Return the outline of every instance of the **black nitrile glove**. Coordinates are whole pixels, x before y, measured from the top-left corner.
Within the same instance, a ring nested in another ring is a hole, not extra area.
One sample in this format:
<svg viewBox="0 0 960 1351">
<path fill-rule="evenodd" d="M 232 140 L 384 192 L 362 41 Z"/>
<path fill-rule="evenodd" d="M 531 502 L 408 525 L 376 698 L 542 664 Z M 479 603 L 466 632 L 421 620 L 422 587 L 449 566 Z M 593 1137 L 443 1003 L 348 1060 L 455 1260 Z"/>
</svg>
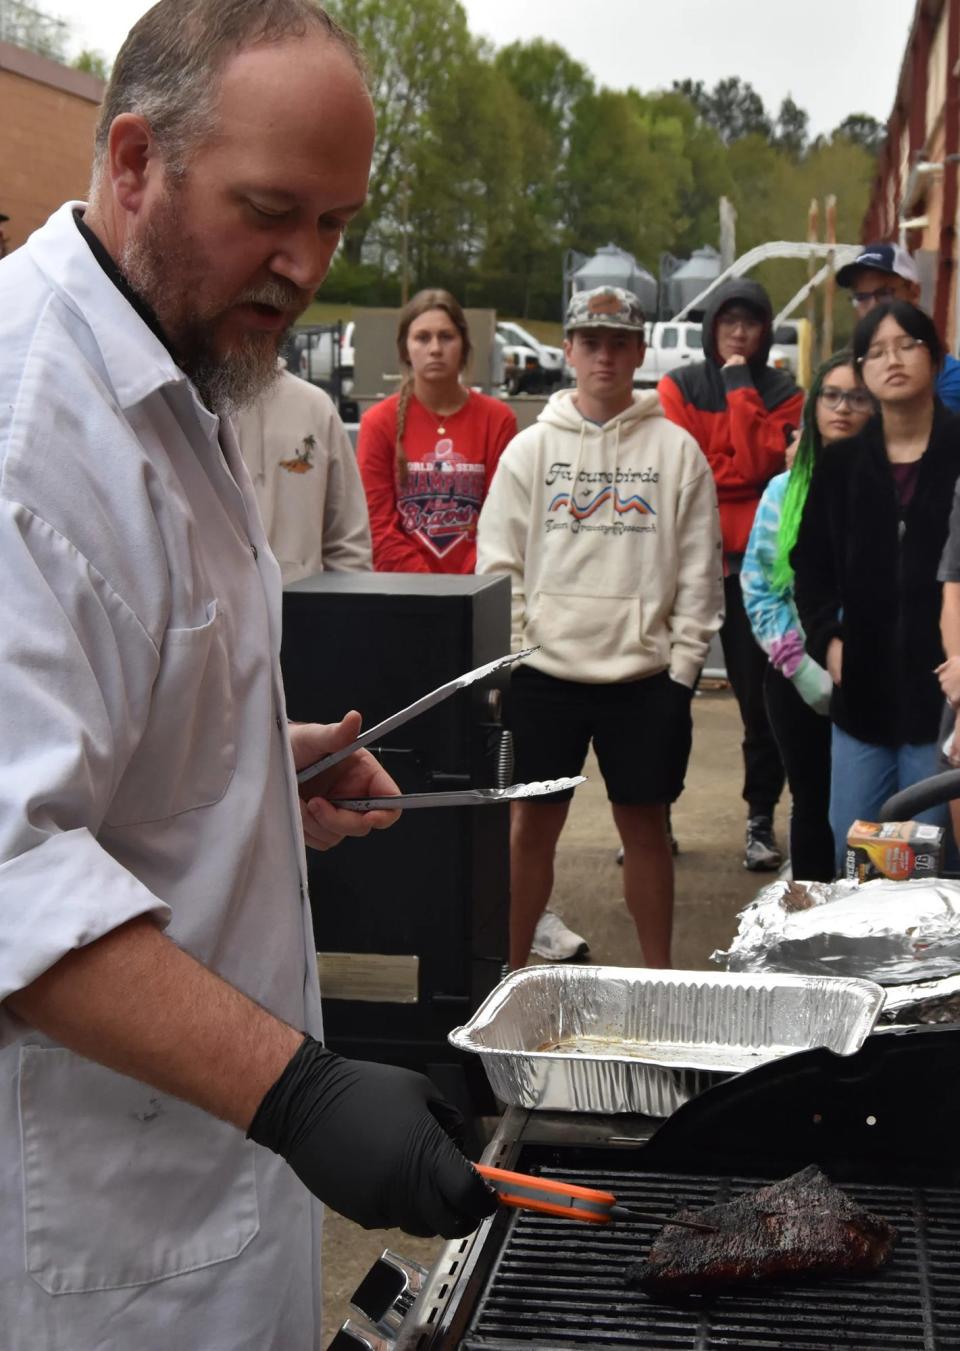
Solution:
<svg viewBox="0 0 960 1351">
<path fill-rule="evenodd" d="M 341 1058 L 308 1036 L 262 1101 L 248 1130 L 247 1137 L 281 1155 L 315 1196 L 341 1214 L 368 1229 L 398 1227 L 415 1236 L 458 1238 L 469 1233 L 496 1208 L 496 1197 L 451 1139 L 462 1127 L 461 1113 L 441 1096 L 427 1077 L 401 1068 Z"/>
</svg>

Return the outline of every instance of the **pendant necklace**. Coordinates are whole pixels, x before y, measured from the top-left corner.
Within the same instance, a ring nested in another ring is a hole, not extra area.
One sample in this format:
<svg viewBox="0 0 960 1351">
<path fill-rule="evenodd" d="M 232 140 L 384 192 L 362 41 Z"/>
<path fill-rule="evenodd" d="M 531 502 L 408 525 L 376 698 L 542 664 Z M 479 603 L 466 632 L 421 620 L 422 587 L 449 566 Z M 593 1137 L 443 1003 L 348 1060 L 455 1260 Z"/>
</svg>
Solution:
<svg viewBox="0 0 960 1351">
<path fill-rule="evenodd" d="M 454 416 L 461 411 L 465 405 L 467 400 L 465 399 L 460 405 L 450 413 L 442 417 L 431 409 L 429 410 L 433 417 L 437 418 L 437 436 L 443 436 L 447 433 L 445 424 L 448 418 Z"/>
</svg>

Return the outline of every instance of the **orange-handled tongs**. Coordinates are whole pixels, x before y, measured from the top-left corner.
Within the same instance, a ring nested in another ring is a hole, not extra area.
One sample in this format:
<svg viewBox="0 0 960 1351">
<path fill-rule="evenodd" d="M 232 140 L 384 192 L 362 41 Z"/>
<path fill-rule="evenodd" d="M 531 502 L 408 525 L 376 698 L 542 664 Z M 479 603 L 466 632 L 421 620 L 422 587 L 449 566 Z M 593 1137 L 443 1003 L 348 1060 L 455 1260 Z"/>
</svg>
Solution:
<svg viewBox="0 0 960 1351">
<path fill-rule="evenodd" d="M 714 1226 L 693 1221 L 665 1217 L 619 1205 L 613 1193 L 480 1164 L 474 1167 L 494 1189 L 501 1203 L 508 1206 L 595 1224 L 608 1224 L 618 1220 L 643 1220 L 669 1224 L 709 1233 L 717 1232 Z"/>
</svg>

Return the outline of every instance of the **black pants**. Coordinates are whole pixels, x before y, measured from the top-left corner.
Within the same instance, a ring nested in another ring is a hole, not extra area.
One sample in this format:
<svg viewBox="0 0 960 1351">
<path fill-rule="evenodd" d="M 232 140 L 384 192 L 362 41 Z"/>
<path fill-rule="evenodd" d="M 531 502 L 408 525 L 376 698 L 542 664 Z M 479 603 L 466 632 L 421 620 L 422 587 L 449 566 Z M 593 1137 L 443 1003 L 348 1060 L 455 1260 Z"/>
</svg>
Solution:
<svg viewBox="0 0 960 1351">
<path fill-rule="evenodd" d="M 790 827 L 790 852 L 793 876 L 798 880 L 833 881 L 835 874 L 834 840 L 829 820 L 831 756 L 831 723 L 829 718 L 813 711 L 802 699 L 791 682 L 768 664 L 764 679 L 764 695 L 771 728 L 781 754 L 792 799 Z"/>
<path fill-rule="evenodd" d="M 738 703 L 744 730 L 742 745 L 745 771 L 743 794 L 751 816 L 771 816 L 784 787 L 784 771 L 779 752 L 770 728 L 763 695 L 764 672 L 768 664 L 766 655 L 755 640 L 744 608 L 739 575 L 725 577 L 725 617 L 720 636 L 728 676 Z"/>
</svg>

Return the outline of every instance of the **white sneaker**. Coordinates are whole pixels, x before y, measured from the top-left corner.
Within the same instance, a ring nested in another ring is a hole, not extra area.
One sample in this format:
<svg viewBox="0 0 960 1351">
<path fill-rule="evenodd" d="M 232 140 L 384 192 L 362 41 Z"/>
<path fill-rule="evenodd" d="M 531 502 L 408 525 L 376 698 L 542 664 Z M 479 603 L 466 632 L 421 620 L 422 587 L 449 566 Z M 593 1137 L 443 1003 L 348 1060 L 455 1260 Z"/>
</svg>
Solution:
<svg viewBox="0 0 960 1351">
<path fill-rule="evenodd" d="M 547 909 L 541 916 L 537 924 L 532 945 L 532 952 L 538 956 L 551 961 L 564 961 L 589 955 L 589 945 L 584 938 L 568 928 L 557 914 Z"/>
</svg>

